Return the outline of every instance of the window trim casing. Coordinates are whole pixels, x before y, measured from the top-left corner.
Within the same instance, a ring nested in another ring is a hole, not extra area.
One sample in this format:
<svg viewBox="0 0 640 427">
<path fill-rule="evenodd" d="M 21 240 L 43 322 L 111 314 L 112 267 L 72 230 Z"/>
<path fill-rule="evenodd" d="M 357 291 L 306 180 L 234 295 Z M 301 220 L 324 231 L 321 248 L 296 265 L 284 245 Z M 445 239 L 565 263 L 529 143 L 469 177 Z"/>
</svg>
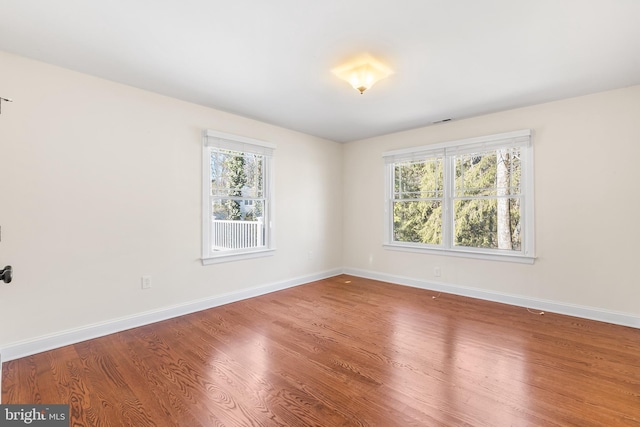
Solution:
<svg viewBox="0 0 640 427">
<path fill-rule="evenodd" d="M 517 131 L 458 140 L 384 152 L 385 171 L 384 218 L 384 240 L 383 245 L 385 249 L 469 258 L 532 264 L 535 260 L 534 175 L 533 132 L 530 128 Z M 517 252 L 507 250 L 463 247 L 454 247 L 453 242 L 454 219 L 452 206 L 455 178 L 452 164 L 454 155 L 468 152 L 513 146 L 521 147 L 521 180 L 522 192 L 521 200 L 524 219 L 522 226 L 522 250 Z M 442 246 L 408 242 L 393 241 L 393 182 L 394 164 L 404 160 L 434 157 L 439 154 L 444 155 L 444 187 L 442 228 L 443 242 Z"/>
<path fill-rule="evenodd" d="M 274 255 L 276 249 L 275 240 L 275 234 L 274 201 L 275 197 L 274 184 L 275 144 L 260 140 L 213 130 L 204 130 L 202 138 L 202 253 L 201 261 L 203 265 L 208 265 Z M 211 146 L 245 152 L 255 153 L 264 155 L 265 162 L 264 167 L 265 180 L 264 184 L 265 204 L 265 246 L 255 249 L 242 249 L 226 251 L 215 255 L 210 251 L 211 243 L 211 177 L 210 150 Z"/>
</svg>

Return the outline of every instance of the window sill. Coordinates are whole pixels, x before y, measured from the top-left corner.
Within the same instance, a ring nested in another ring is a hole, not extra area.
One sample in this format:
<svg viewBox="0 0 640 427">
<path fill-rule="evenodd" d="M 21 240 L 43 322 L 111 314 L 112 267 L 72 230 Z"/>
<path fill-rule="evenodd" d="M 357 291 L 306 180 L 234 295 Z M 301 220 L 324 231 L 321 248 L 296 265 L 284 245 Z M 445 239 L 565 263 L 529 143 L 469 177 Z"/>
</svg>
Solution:
<svg viewBox="0 0 640 427">
<path fill-rule="evenodd" d="M 208 265 L 224 263 L 256 258 L 263 257 L 272 256 L 275 252 L 275 248 L 271 248 L 269 249 L 257 250 L 255 251 L 239 253 L 222 254 L 214 256 L 208 257 L 204 257 L 201 259 L 203 265 Z"/>
<path fill-rule="evenodd" d="M 419 253 L 424 253 L 433 255 L 448 256 L 467 258 L 517 263 L 528 264 L 534 264 L 535 256 L 531 256 L 518 254 L 510 254 L 490 253 L 468 250 L 457 250 L 437 249 L 398 244 L 397 243 L 391 244 L 387 243 L 382 246 L 388 250 L 392 250 Z"/>
</svg>

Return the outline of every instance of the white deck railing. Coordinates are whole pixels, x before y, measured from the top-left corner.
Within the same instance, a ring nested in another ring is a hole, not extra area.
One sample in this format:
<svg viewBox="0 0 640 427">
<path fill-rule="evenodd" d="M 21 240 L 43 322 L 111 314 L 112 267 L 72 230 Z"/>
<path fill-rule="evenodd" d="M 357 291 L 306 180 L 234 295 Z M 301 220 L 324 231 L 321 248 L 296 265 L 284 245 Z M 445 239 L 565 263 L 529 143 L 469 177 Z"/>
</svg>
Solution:
<svg viewBox="0 0 640 427">
<path fill-rule="evenodd" d="M 212 248 L 214 250 L 246 249 L 251 248 L 255 248 L 263 246 L 263 221 L 261 217 L 256 221 L 212 220 L 211 236 Z"/>
</svg>

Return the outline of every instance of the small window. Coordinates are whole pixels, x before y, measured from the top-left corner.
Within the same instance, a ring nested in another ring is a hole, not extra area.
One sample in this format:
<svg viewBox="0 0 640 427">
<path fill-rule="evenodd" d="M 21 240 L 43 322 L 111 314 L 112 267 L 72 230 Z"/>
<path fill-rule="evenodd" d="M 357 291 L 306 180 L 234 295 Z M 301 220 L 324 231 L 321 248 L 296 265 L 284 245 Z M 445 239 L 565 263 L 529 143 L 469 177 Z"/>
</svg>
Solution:
<svg viewBox="0 0 640 427">
<path fill-rule="evenodd" d="M 258 140 L 212 131 L 204 131 L 203 168 L 203 264 L 267 255 L 273 250 L 272 184 L 271 174 L 274 145 Z"/>
<path fill-rule="evenodd" d="M 384 153 L 386 165 L 386 206 L 385 213 L 387 226 L 385 241 L 386 247 L 453 255 L 527 262 L 534 262 L 533 206 L 533 157 L 530 130 L 514 132 Z"/>
</svg>

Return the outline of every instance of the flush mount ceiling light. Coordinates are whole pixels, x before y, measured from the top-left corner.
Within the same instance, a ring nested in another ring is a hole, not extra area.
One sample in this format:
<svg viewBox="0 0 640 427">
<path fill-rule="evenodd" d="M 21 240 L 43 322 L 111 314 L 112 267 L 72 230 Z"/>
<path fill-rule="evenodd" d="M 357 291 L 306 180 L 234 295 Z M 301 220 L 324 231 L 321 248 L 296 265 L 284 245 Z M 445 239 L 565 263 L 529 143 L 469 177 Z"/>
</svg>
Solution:
<svg viewBox="0 0 640 427">
<path fill-rule="evenodd" d="M 378 81 L 391 75 L 394 72 L 388 67 L 368 54 L 363 54 L 345 64 L 331 70 L 333 74 L 346 81 L 355 89 L 361 93 L 370 88 Z"/>
</svg>

